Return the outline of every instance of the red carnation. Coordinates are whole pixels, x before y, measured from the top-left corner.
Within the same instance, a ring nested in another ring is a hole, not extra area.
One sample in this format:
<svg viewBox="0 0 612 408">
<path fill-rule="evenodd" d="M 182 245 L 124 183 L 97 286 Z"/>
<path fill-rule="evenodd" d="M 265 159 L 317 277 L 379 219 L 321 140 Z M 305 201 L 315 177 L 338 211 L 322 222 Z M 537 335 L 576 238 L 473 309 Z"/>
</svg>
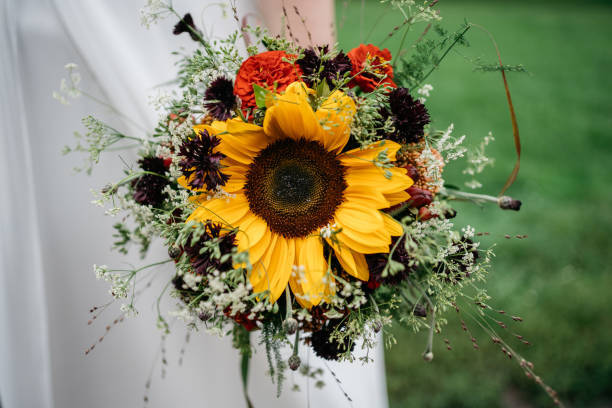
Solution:
<svg viewBox="0 0 612 408">
<path fill-rule="evenodd" d="M 253 84 L 256 84 L 270 90 L 274 89 L 275 83 L 277 92 L 283 91 L 291 83 L 299 80 L 302 74 L 301 70 L 298 66 L 285 61 L 289 59 L 296 59 L 295 55 L 286 54 L 284 51 L 268 51 L 247 58 L 242 64 L 239 70 L 235 81 L 234 92 L 242 101 L 242 109 L 245 110 L 256 106 Z"/>
<path fill-rule="evenodd" d="M 371 44 L 367 45 L 361 44 L 360 46 L 351 50 L 348 55 L 352 63 L 352 70 L 351 74 L 354 78 L 349 84 L 350 88 L 357 85 L 365 92 L 370 92 L 382 85 L 388 85 L 395 88 L 396 84 L 393 81 L 393 69 L 389 63 L 391 59 L 391 54 L 387 48 L 381 50 L 377 47 Z M 374 71 L 374 73 L 370 72 L 362 72 L 366 66 L 370 67 L 369 71 Z"/>
<path fill-rule="evenodd" d="M 248 318 L 249 313 L 235 313 L 232 317 L 231 310 L 232 312 L 230 305 L 224 309 L 224 315 L 233 319 L 237 323 L 243 326 L 246 330 L 250 332 L 258 329 L 257 322 L 256 320 L 252 320 Z"/>
</svg>

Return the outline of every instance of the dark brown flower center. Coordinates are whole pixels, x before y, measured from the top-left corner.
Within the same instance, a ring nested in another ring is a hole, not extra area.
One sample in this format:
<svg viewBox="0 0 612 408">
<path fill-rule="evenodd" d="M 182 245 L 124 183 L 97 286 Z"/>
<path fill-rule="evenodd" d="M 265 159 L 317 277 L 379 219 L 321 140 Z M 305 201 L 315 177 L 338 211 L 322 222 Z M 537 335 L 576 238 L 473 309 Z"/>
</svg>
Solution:
<svg viewBox="0 0 612 408">
<path fill-rule="evenodd" d="M 288 238 L 304 237 L 326 225 L 331 221 L 336 210 L 343 200 L 343 192 L 346 187 L 344 178 L 345 170 L 334 154 L 325 150 L 321 144 L 314 141 L 284 139 L 274 143 L 263 149 L 250 165 L 245 186 L 245 192 L 251 211 L 265 220 L 271 231 Z"/>
</svg>

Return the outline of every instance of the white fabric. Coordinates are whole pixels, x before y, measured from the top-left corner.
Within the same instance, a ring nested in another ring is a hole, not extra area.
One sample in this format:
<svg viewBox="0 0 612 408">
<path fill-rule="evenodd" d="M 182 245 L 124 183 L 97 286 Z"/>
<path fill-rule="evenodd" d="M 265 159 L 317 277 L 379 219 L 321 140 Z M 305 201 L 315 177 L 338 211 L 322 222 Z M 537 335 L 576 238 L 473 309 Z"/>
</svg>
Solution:
<svg viewBox="0 0 612 408">
<path fill-rule="evenodd" d="M 61 146 L 73 143 L 72 131 L 80 129 L 80 117 L 93 113 L 121 128 L 138 133 L 138 127 L 115 119 L 108 109 L 82 98 L 66 108 L 50 97 L 64 75 L 63 65 L 73 61 L 81 67 L 84 88 L 150 129 L 157 117 L 146 104 L 153 87 L 174 77 L 176 69 L 170 52 L 182 46 L 192 47 L 188 36 L 173 37 L 171 30 L 174 20 L 167 20 L 147 31 L 139 25 L 140 0 L 6 0 L 1 7 L 0 146 L 0 398 L 3 408 L 96 408 L 141 406 L 146 381 L 159 350 L 159 332 L 155 327 L 154 298 L 171 272 L 171 267 L 156 272 L 160 277 L 138 304 L 141 316 L 116 325 L 86 358 L 84 351 L 102 335 L 118 313 L 116 305 L 88 327 L 89 308 L 108 301 L 107 283 L 95 281 L 90 264 L 105 263 L 115 266 L 143 263 L 134 254 L 127 258 L 110 251 L 113 219 L 103 216 L 101 209 L 91 205 L 90 188 L 97 188 L 121 176 L 123 164 L 116 154 L 106 154 L 90 178 L 70 171 L 82 159 L 75 155 L 61 157 Z M 166 343 L 168 365 L 164 381 L 160 379 L 161 365 L 154 367 L 149 406 L 245 407 L 240 384 L 238 355 L 227 339 L 220 339 L 201 333 L 192 333 L 181 367 L 177 363 L 186 332 L 178 321 Z M 326 386 L 320 390 L 297 374 L 289 374 L 281 399 L 275 398 L 275 388 L 266 374 L 265 354 L 259 347 L 251 365 L 249 389 L 255 407 L 332 407 L 350 406 L 322 361 L 303 353 L 302 360 L 324 369 Z M 378 349 L 374 365 L 329 364 L 354 402 L 353 407 L 383 407 L 387 406 L 382 349 Z M 174 1 L 177 10 L 191 11 L 199 25 L 206 23 L 206 31 L 221 35 L 235 28 L 232 18 L 222 19 L 218 7 L 209 7 L 199 14 L 210 1 Z M 165 250 L 159 245 L 151 250 L 150 261 L 165 259 Z M 241 13 L 255 10 L 247 1 L 238 4 Z M 290 391 L 294 380 L 300 384 L 301 393 Z M 171 300 L 162 306 L 172 310 Z"/>
<path fill-rule="evenodd" d="M 17 43 L 15 13 L 12 2 L 0 3 L 0 138 L 0 384 L 0 405 L 7 407 L 38 407 L 45 408 L 51 406 L 50 358 L 48 350 L 46 303 L 41 264 L 39 233 L 29 140 L 27 134 L 25 117 L 22 113 L 25 107 L 20 85 L 23 79 L 16 60 Z"/>
</svg>

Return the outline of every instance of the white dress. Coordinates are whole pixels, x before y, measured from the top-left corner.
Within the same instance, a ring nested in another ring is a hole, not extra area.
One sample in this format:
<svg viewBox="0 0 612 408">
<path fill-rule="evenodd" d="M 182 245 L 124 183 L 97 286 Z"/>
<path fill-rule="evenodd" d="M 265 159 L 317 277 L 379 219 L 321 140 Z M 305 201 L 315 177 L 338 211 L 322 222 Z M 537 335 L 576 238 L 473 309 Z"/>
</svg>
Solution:
<svg viewBox="0 0 612 408">
<path fill-rule="evenodd" d="M 90 188 L 98 188 L 121 176 L 123 164 L 116 154 L 105 154 L 91 176 L 71 172 L 82 158 L 77 155 L 61 157 L 62 146 L 73 144 L 73 130 L 82 130 L 80 119 L 89 113 L 110 121 L 128 132 L 138 130 L 114 117 L 108 109 L 83 97 L 66 107 L 50 97 L 65 75 L 64 64 L 71 61 L 79 65 L 85 89 L 151 129 L 157 118 L 146 102 L 153 87 L 174 77 L 176 70 L 170 52 L 181 46 L 191 46 L 187 35 L 176 37 L 170 33 L 175 20 L 169 19 L 147 30 L 140 26 L 138 12 L 144 2 L 113 0 L 6 0 L 1 4 L 0 81 L 0 223 L 0 405 L 4 408 L 96 408 L 144 406 L 145 384 L 153 369 L 148 407 L 245 407 L 239 373 L 239 359 L 228 338 L 221 339 L 202 333 L 193 333 L 185 346 L 186 331 L 177 321 L 165 344 L 167 367 L 159 364 L 160 334 L 156 327 L 155 296 L 172 269 L 158 269 L 161 277 L 138 303 L 140 315 L 115 325 L 99 344 L 97 340 L 120 312 L 116 304 L 88 326 L 90 307 L 108 302 L 108 284 L 96 280 L 91 267 L 94 262 L 118 267 L 130 262 L 135 265 L 143 264 L 135 253 L 126 258 L 110 250 L 113 219 L 103 215 L 103 210 L 91 204 Z M 289 373 L 282 396 L 278 399 L 268 375 L 265 354 L 259 346 L 250 366 L 249 391 L 254 407 L 387 407 L 382 348 L 377 348 L 374 365 L 327 363 L 336 374 L 353 402 L 349 402 L 323 362 L 302 347 L 302 360 L 324 369 L 325 388 L 319 389 L 298 374 Z M 222 19 L 218 8 L 209 7 L 200 15 L 208 1 L 174 1 L 175 9 L 192 12 L 197 23 L 206 25 L 207 32 L 222 35 L 235 28 L 232 18 Z M 163 260 L 168 255 L 159 244 L 149 254 L 148 261 Z M 246 0 L 238 3 L 241 14 L 255 10 Z M 84 352 L 92 343 L 97 345 L 88 356 Z M 294 381 L 300 385 L 301 392 L 291 391 Z M 162 307 L 172 309 L 172 301 L 167 301 Z M 184 346 L 182 365 L 178 364 Z"/>
</svg>

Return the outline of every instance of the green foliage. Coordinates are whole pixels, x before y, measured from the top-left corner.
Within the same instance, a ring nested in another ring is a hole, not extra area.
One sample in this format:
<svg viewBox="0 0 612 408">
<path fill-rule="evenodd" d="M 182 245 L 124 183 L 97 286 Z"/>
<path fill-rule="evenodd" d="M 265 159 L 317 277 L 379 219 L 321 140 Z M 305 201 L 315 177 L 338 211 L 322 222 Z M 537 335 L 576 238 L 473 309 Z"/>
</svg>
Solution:
<svg viewBox="0 0 612 408">
<path fill-rule="evenodd" d="M 112 250 L 113 249 L 123 254 L 128 254 L 127 246 L 131 239 L 131 233 L 129 229 L 122 223 L 117 223 L 112 226 L 117 231 L 112 235 L 116 240 L 113 244 Z"/>
<path fill-rule="evenodd" d="M 265 47 L 267 51 L 280 51 L 278 50 L 289 51 L 293 50 L 297 51 L 294 44 L 289 40 L 285 38 L 277 37 L 264 36 L 261 40 L 261 44 Z"/>
<path fill-rule="evenodd" d="M 266 105 L 265 103 L 266 101 L 266 97 L 272 92 L 256 84 L 253 84 L 253 88 L 257 107 L 261 109 L 265 109 Z"/>
<path fill-rule="evenodd" d="M 232 344 L 234 348 L 238 350 L 241 355 L 249 358 L 252 356 L 253 350 L 250 341 L 250 332 L 241 325 L 235 324 L 232 328 Z"/>
<path fill-rule="evenodd" d="M 407 52 L 407 56 L 401 58 L 401 62 L 395 74 L 396 80 L 404 86 L 411 89 L 417 87 L 422 84 L 433 71 L 438 68 L 443 58 L 456 46 L 460 45 L 465 47 L 470 46 L 465 36 L 471 26 L 465 21 L 458 29 L 453 32 L 449 32 L 441 25 L 437 23 L 434 27 L 434 32 L 438 35 L 436 39 L 429 38 L 424 36 L 421 41 L 417 42 L 412 49 L 404 50 Z"/>
<path fill-rule="evenodd" d="M 269 372 L 271 378 L 273 382 L 276 382 L 277 390 L 277 398 L 281 395 L 285 378 L 285 373 L 287 365 L 281 354 L 280 350 L 287 345 L 286 335 L 274 321 L 271 321 L 264 324 L 261 332 L 260 343 L 265 345 L 266 356 L 268 364 Z"/>
</svg>

